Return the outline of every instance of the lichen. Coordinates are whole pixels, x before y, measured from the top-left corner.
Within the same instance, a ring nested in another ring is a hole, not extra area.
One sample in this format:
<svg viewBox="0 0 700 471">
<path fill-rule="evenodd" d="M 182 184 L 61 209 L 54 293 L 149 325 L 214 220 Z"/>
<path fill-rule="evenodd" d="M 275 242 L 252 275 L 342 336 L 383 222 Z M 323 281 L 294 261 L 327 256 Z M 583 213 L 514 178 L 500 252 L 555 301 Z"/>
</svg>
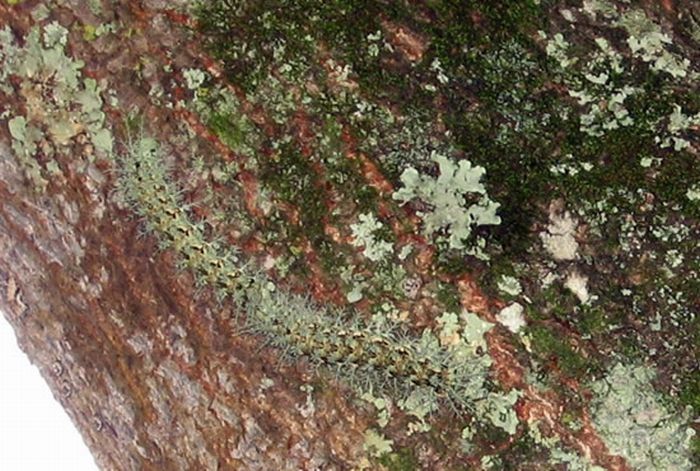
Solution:
<svg viewBox="0 0 700 471">
<path fill-rule="evenodd" d="M 591 389 L 595 395 L 591 405 L 592 418 L 596 428 L 612 453 L 623 456 L 635 469 L 644 470 L 672 469 L 681 471 L 695 469 L 690 457 L 690 445 L 695 432 L 688 424 L 689 411 L 676 413 L 665 405 L 661 397 L 654 389 L 651 383 L 655 375 L 650 367 L 618 363 L 610 371 L 607 376 L 593 383 Z"/>
<path fill-rule="evenodd" d="M 522 305 L 518 303 L 514 303 L 502 309 L 496 316 L 497 320 L 509 330 L 514 333 L 518 333 L 523 326 L 527 325 L 524 316 L 524 309 Z"/>
<path fill-rule="evenodd" d="M 577 253 L 579 245 L 574 236 L 577 225 L 576 221 L 569 212 L 557 213 L 551 210 L 550 215 L 550 223 L 547 228 L 547 231 L 540 234 L 544 246 L 548 253 L 556 260 L 560 261 L 573 260 L 577 257 Z"/>
<path fill-rule="evenodd" d="M 518 296 L 522 291 L 522 286 L 517 278 L 510 276 L 506 275 L 502 275 L 497 284 L 499 290 L 508 295 L 513 296 Z"/>
<path fill-rule="evenodd" d="M 686 58 L 680 58 L 669 51 L 669 45 L 673 44 L 671 37 L 662 31 L 660 26 L 652 21 L 642 9 L 629 9 L 617 20 L 615 24 L 624 28 L 628 34 L 627 43 L 633 55 L 640 58 L 644 61 L 651 64 L 652 70 L 665 72 L 676 78 L 683 78 L 688 75 L 690 60 Z"/>
<path fill-rule="evenodd" d="M 373 429 L 369 429 L 365 434 L 365 439 L 363 445 L 368 454 L 373 457 L 378 457 L 392 452 L 393 440 L 388 439 Z"/>
<path fill-rule="evenodd" d="M 13 141 L 13 150 L 36 188 L 43 192 L 52 174 L 35 160 L 35 153 L 39 150 L 49 158 L 48 165 L 56 152 L 62 152 L 69 147 L 75 138 L 82 134 L 86 135 L 100 156 L 109 157 L 112 151 L 112 134 L 105 126 L 105 115 L 101 110 L 103 103 L 100 93 L 102 89 L 94 79 L 83 77 L 81 71 L 84 65 L 82 61 L 70 58 L 65 51 L 68 39 L 68 31 L 55 21 L 42 28 L 36 26 L 30 30 L 21 46 L 17 45 L 11 31 L 6 26 L 0 32 L 0 61 L 3 65 L 0 75 L 0 89 L 4 94 L 20 96 L 27 111 L 26 116 L 15 116 L 9 120 L 8 124 Z M 9 80 L 10 73 L 19 78 L 19 85 L 14 85 Z"/>
<path fill-rule="evenodd" d="M 373 214 L 368 213 L 358 215 L 359 223 L 350 225 L 353 237 L 353 245 L 357 247 L 362 247 L 364 256 L 370 260 L 376 262 L 380 261 L 393 252 L 393 245 L 389 242 L 378 238 L 377 232 L 383 228 L 383 224 L 377 220 Z"/>
<path fill-rule="evenodd" d="M 403 204 L 416 200 L 428 205 L 428 209 L 417 211 L 423 222 L 423 230 L 426 235 L 438 239 L 445 238 L 451 249 L 464 249 L 475 227 L 487 225 L 497 225 L 502 221 L 496 213 L 500 205 L 489 198 L 484 184 L 480 181 L 485 172 L 484 167 L 474 166 L 467 160 L 461 160 L 457 164 L 443 155 L 432 153 L 431 160 L 438 165 L 440 175 L 436 178 L 422 173 L 412 167 L 405 170 L 400 176 L 403 187 L 393 193 L 393 198 Z M 450 236 L 442 236 L 441 231 L 446 232 Z"/>
</svg>

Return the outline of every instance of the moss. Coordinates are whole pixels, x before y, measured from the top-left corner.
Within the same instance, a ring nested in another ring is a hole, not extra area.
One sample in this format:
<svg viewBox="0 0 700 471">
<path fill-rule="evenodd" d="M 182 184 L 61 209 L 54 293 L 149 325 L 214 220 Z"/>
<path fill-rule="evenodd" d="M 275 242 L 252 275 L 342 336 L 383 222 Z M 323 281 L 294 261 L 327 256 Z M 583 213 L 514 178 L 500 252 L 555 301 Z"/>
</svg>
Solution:
<svg viewBox="0 0 700 471">
<path fill-rule="evenodd" d="M 401 75 L 388 73 L 375 62 L 369 59 L 367 37 L 381 28 L 380 17 L 390 15 L 398 7 L 382 5 L 369 0 L 355 1 L 335 0 L 324 2 L 309 0 L 281 3 L 276 1 L 265 0 L 253 2 L 239 2 L 235 7 L 224 1 L 202 2 L 196 11 L 202 31 L 207 35 L 209 49 L 220 59 L 224 61 L 230 78 L 239 83 L 248 91 L 252 91 L 265 79 L 268 67 L 275 63 L 279 64 L 286 63 L 294 69 L 293 74 L 299 76 L 304 73 L 315 53 L 315 42 L 321 42 L 345 63 L 349 63 L 358 72 L 361 83 L 372 87 L 378 83 L 401 83 Z"/>
<path fill-rule="evenodd" d="M 242 145 L 246 143 L 246 136 L 252 131 L 249 127 L 237 120 L 232 113 L 222 112 L 224 113 L 214 113 L 210 116 L 207 124 L 222 141 L 226 145 L 233 150 L 240 149 Z"/>
<path fill-rule="evenodd" d="M 459 292 L 456 286 L 451 283 L 444 283 L 440 282 L 438 286 L 437 295 L 437 299 L 442 305 L 444 310 L 448 312 L 459 312 L 461 309 L 461 302 Z"/>
<path fill-rule="evenodd" d="M 584 305 L 581 310 L 576 316 L 579 320 L 577 324 L 584 335 L 595 335 L 605 333 L 610 324 L 607 319 L 605 310 L 602 306 Z"/>
<path fill-rule="evenodd" d="M 320 185 L 317 175 L 308 159 L 302 155 L 300 150 L 293 143 L 286 143 L 280 147 L 274 157 L 264 162 L 261 171 L 261 181 L 273 191 L 279 199 L 292 205 L 299 210 L 299 219 L 298 224 L 290 224 L 279 220 L 284 224 L 292 243 L 306 237 L 313 247 L 320 253 L 324 267 L 335 271 L 334 267 L 342 266 L 335 245 L 329 237 L 325 234 L 324 225 L 331 217 L 323 198 L 319 197 Z"/>
<path fill-rule="evenodd" d="M 511 434 L 499 427 L 489 424 L 484 424 L 477 428 L 479 440 L 483 441 L 487 448 L 497 448 L 511 439 Z"/>
<path fill-rule="evenodd" d="M 427 3 L 435 19 L 431 24 L 431 37 L 433 41 L 435 50 L 442 63 L 449 67 L 458 66 L 462 48 L 469 48 L 496 43 L 537 26 L 541 22 L 543 17 L 540 3 L 546 4 L 551 2 L 539 2 L 531 0 L 524 1 L 510 0 L 486 3 L 475 0 L 457 3 L 443 0 L 432 0 Z"/>
<path fill-rule="evenodd" d="M 500 274 L 512 275 L 513 266 L 526 267 L 518 275 L 532 304 L 527 305 L 533 349 L 538 357 L 553 360 L 567 376 L 587 375 L 599 367 L 599 360 L 577 353 L 563 334 L 576 331 L 592 341 L 581 344 L 633 358 L 646 358 L 650 350 L 643 332 L 629 326 L 630 306 L 643 325 L 651 308 L 662 305 L 659 290 L 687 293 L 683 303 L 693 305 L 698 288 L 687 273 L 694 253 L 673 241 L 684 265 L 669 275 L 654 262 L 670 249 L 646 241 L 634 252 L 625 252 L 632 246 L 625 237 L 637 229 L 649 232 L 657 225 L 653 217 L 673 217 L 672 207 L 690 217 L 700 217 L 700 206 L 687 197 L 690 182 L 700 180 L 700 171 L 691 152 L 662 148 L 658 142 L 669 138 L 667 121 L 675 103 L 689 116 L 700 109 L 699 99 L 665 73 L 650 73 L 647 65 L 627 54 L 621 55 L 622 70 L 604 70 L 613 60 L 588 61 L 598 49 L 589 38 L 605 39 L 609 50 L 622 50 L 624 33 L 605 24 L 577 22 L 577 34 L 562 31 L 578 59 L 563 71 L 532 32 L 542 27 L 552 34 L 549 12 L 555 1 L 452 2 L 436 0 L 424 2 L 395 2 L 390 6 L 371 1 L 281 2 L 237 2 L 237 13 L 223 1 L 210 2 L 203 10 L 207 14 L 202 23 L 211 48 L 233 81 L 242 85 L 251 102 L 275 122 L 267 147 L 279 149 L 270 161 L 254 145 L 264 182 L 276 197 L 299 208 L 300 225 L 291 225 L 281 215 L 268 227 L 277 241 L 307 237 L 318 251 L 326 270 L 339 266 L 340 248 L 324 235 L 322 221 L 335 221 L 318 196 L 319 189 L 330 186 L 346 204 L 338 211 L 376 214 L 380 195 L 368 186 L 359 162 L 347 157 L 349 136 L 356 138 L 358 150 L 376 161 L 386 177 L 395 185 L 407 167 L 435 173 L 425 162 L 434 151 L 451 158 L 465 158 L 485 168 L 485 185 L 491 198 L 499 204 L 500 226 L 477 233 L 489 241 L 493 295 Z M 560 197 L 591 229 L 581 247 L 589 248 L 576 263 L 585 264 L 597 302 L 582 306 L 558 280 L 544 290 L 536 282 L 543 259 L 535 231 L 549 202 Z M 415 33 L 427 46 L 422 59 L 409 65 L 405 57 L 384 47 L 385 22 L 394 22 Z M 229 146 L 246 146 L 246 138 L 256 130 L 238 126 L 235 112 L 217 110 L 208 124 Z M 283 137 L 294 134 L 293 112 L 301 109 L 311 116 L 312 156 L 304 156 Z M 458 276 L 475 265 L 443 244 L 438 244 L 437 271 Z M 593 103 L 610 103 L 610 98 L 628 85 L 635 88 L 622 98 L 630 120 L 615 115 L 613 104 L 591 112 L 592 106 L 568 96 L 566 88 L 595 97 Z M 644 281 L 637 289 L 652 301 L 617 296 L 638 267 Z M 437 297 L 447 310 L 459 310 L 459 296 L 454 286 L 439 283 Z M 333 87 L 328 56 L 342 69 L 347 64 L 347 79 L 358 87 Z M 447 80 L 428 93 L 424 85 L 437 83 L 430 65 L 437 59 Z M 645 192 L 655 195 L 653 211 L 644 217 L 638 210 Z M 682 400 L 693 403 L 698 394 L 691 380 Z M 362 293 L 380 299 L 387 293 L 370 285 Z M 652 255 L 644 266 L 636 267 L 640 253 Z M 265 83 L 271 72 L 281 77 L 273 86 Z M 637 226 L 627 227 L 622 215 L 633 217 Z M 592 219 L 598 214 L 607 219 L 598 228 Z M 298 269 L 306 264 L 300 251 L 296 251 Z M 610 287 L 595 286 L 603 278 L 614 281 Z M 620 326 L 619 335 L 608 335 L 612 325 Z M 678 138 L 691 138 L 687 129 Z M 571 6 L 575 17 L 584 14 Z M 586 257 L 594 252 L 595 265 Z"/>
<path fill-rule="evenodd" d="M 524 464 L 536 462 L 541 459 L 541 455 L 543 452 L 542 447 L 528 434 L 523 434 L 509 447 L 499 454 L 503 465 L 503 471 L 518 471 L 522 469 Z"/>
<path fill-rule="evenodd" d="M 695 371 L 689 374 L 683 381 L 681 390 L 679 394 L 679 402 L 684 405 L 691 406 L 696 413 L 700 412 L 700 372 Z"/>
<path fill-rule="evenodd" d="M 542 325 L 535 325 L 528 328 L 528 332 L 531 336 L 532 344 L 535 353 L 544 358 L 552 357 L 556 359 L 558 365 L 565 374 L 572 377 L 580 378 L 585 376 L 592 366 L 590 362 L 574 351 L 567 341 L 565 336 L 559 335 L 552 330 Z"/>
<path fill-rule="evenodd" d="M 412 449 L 407 447 L 399 449 L 395 452 L 383 455 L 378 460 L 379 463 L 386 467 L 388 471 L 411 471 L 420 469 L 418 461 L 414 454 Z"/>
<path fill-rule="evenodd" d="M 376 212 L 379 195 L 376 189 L 367 184 L 358 161 L 346 155 L 345 145 L 342 140 L 342 126 L 328 115 L 319 129 L 318 147 L 315 151 L 314 158 L 322 162 L 327 170 L 327 177 L 337 190 L 345 196 L 345 200 L 354 202 L 357 206 L 359 212 Z"/>
</svg>

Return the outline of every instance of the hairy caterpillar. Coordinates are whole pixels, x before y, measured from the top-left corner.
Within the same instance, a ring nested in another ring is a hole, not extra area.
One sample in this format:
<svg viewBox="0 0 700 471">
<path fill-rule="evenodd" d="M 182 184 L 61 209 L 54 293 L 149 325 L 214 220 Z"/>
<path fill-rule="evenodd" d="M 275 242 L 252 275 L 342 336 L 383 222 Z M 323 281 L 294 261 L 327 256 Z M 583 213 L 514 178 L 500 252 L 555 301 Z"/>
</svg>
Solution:
<svg viewBox="0 0 700 471">
<path fill-rule="evenodd" d="M 381 316 L 366 319 L 360 316 L 349 316 L 341 311 L 315 305 L 307 298 L 278 290 L 265 274 L 242 265 L 233 250 L 206 239 L 202 228 L 190 219 L 176 189 L 169 182 L 157 142 L 149 137 L 129 143 L 127 152 L 120 160 L 119 183 L 125 196 L 150 229 L 159 234 L 163 245 L 174 249 L 181 254 L 183 265 L 197 273 L 201 281 L 215 288 L 220 295 L 231 297 L 246 314 L 245 322 L 249 330 L 264 337 L 271 344 L 292 357 L 308 357 L 313 363 L 334 370 L 336 375 L 351 382 L 360 381 L 371 388 L 408 394 L 418 389 L 431 398 L 445 398 L 452 404 L 462 409 L 469 409 L 489 392 L 483 388 L 489 361 L 480 355 L 463 349 L 445 348 L 429 329 L 418 337 L 410 335 L 403 328 Z"/>
</svg>

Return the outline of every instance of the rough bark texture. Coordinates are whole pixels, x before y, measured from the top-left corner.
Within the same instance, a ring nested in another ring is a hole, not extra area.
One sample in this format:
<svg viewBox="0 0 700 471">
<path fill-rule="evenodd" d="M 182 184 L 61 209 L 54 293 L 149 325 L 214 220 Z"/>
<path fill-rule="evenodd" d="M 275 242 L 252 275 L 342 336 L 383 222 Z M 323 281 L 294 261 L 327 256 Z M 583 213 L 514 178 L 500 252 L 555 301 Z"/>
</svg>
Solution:
<svg viewBox="0 0 700 471">
<path fill-rule="evenodd" d="M 233 314 L 224 307 L 202 302 L 193 290 L 191 278 L 173 273 L 172 254 L 159 252 L 153 239 L 139 235 L 139 221 L 112 202 L 113 169 L 101 160 L 78 170 L 86 161 L 87 146 L 73 145 L 56 156 L 61 170 L 44 195 L 35 194 L 12 155 L 9 132 L 4 127 L 0 144 L 0 253 L 3 310 L 17 333 L 19 345 L 38 368 L 78 428 L 102 469 L 342 469 L 358 458 L 363 420 L 340 399 L 318 397 L 316 406 L 306 405 L 306 395 L 297 389 L 305 372 L 285 364 L 250 338 L 236 334 L 228 320 Z M 185 36 L 164 17 L 142 9 L 136 2 L 114 3 L 112 13 L 142 32 L 126 43 L 101 43 L 93 47 L 80 41 L 72 53 L 86 61 L 86 74 L 105 79 L 121 99 L 146 112 L 165 140 L 176 136 L 169 131 L 174 116 L 146 104 L 146 93 L 132 80 L 132 66 L 141 55 L 158 60 L 165 51 L 175 51 L 183 64 L 195 64 L 198 59 L 189 53 Z M 29 12 L 39 2 L 24 2 L 15 8 L 0 4 L 0 22 L 17 31 L 27 31 L 32 23 Z M 83 2 L 66 3 L 51 13 L 68 25 L 90 14 Z M 22 106 L 18 96 L 5 96 L 4 110 Z M 111 109 L 109 117 L 118 127 L 123 115 L 119 109 Z M 276 385 L 261 389 L 260 379 L 271 377 Z M 153 15 L 142 20 L 137 15 Z"/>
<path fill-rule="evenodd" d="M 118 173 L 116 159 L 92 141 L 93 131 L 78 123 L 65 135 L 51 130 L 36 80 L 13 74 L 0 98 L 2 119 L 21 114 L 49 127 L 49 132 L 36 141 L 35 159 L 46 182 L 33 185 L 26 163 L 17 157 L 11 126 L 0 125 L 0 306 L 17 333 L 19 344 L 39 370 L 80 431 L 101 469 L 370 469 L 388 465 L 368 458 L 367 429 L 377 421 L 370 408 L 359 403 L 349 385 L 335 380 L 327 371 L 319 374 L 305 361 L 288 362 L 259 338 L 242 331 L 229 302 L 218 303 L 209 286 L 197 288 L 194 274 L 179 269 L 176 250 L 160 250 L 156 234 L 142 234 L 143 224 L 115 190 Z M 69 30 L 67 55 L 84 62 L 80 77 L 95 79 L 102 91 L 104 127 L 112 130 L 114 154 L 125 151 L 127 115 L 136 109 L 149 131 L 167 149 L 172 172 L 181 173 L 194 154 L 217 155 L 222 161 L 241 165 L 234 188 L 203 179 L 216 192 L 227 194 L 249 215 L 253 230 L 243 236 L 232 229 L 224 235 L 264 268 L 280 248 L 265 244 L 266 210 L 260 203 L 259 169 L 233 150 L 184 101 L 191 99 L 181 71 L 199 68 L 240 99 L 241 108 L 267 139 L 275 139 L 280 127 L 225 76 L 224 68 L 204 51 L 202 38 L 190 28 L 195 21 L 184 12 L 187 2 L 133 1 L 95 2 L 69 0 L 46 3 L 46 15 L 37 15 L 38 1 L 0 3 L 0 26 L 7 25 L 17 38 L 26 38 L 36 23 L 58 22 Z M 504 391 L 518 390 L 516 433 L 478 438 L 476 447 L 460 453 L 455 414 L 445 407 L 432 419 L 433 437 L 422 437 L 404 431 L 408 418 L 400 413 L 384 434 L 406 449 L 418 450 L 407 469 L 475 469 L 488 466 L 485 458 L 514 448 L 534 420 L 543 425 L 543 431 L 593 464 L 609 469 L 632 469 L 625 459 L 610 451 L 593 424 L 587 406 L 589 393 L 574 377 L 561 373 L 554 359 L 547 367 L 558 387 L 541 388 L 534 384 L 527 357 L 531 352 L 501 325 L 486 335 L 493 382 Z M 375 161 L 358 150 L 352 130 L 342 129 L 342 154 L 357 167 L 360 180 L 382 197 L 376 209 L 398 241 L 412 240 L 418 254 L 408 270 L 426 285 L 437 279 L 453 287 L 458 306 L 493 324 L 507 303 L 485 293 L 477 280 L 485 270 L 477 261 L 456 275 L 436 269 L 436 247 L 417 230 L 419 212 L 397 207 L 390 196 L 394 187 Z M 342 305 L 349 303 L 339 280 L 326 272 L 313 236 L 306 234 L 294 242 L 304 257 L 305 275 L 293 275 L 282 283 L 289 291 L 310 292 L 318 302 Z M 386 67 L 407 70 L 426 53 L 428 40 L 406 26 L 381 19 L 395 55 Z M 414 328 L 436 325 L 438 295 L 426 288 L 424 296 L 399 304 Z M 300 104 L 290 119 L 293 138 L 306 159 L 316 143 L 310 117 Z M 564 321 L 551 323 L 589 358 L 614 347 L 604 342 L 593 344 Z M 311 168 L 320 176 L 317 190 L 331 208 L 345 208 L 319 166 Z M 324 219 L 321 231 L 335 242 L 348 241 L 348 220 L 334 225 Z M 121 24 L 118 40 L 109 34 L 95 36 L 83 26 L 113 22 Z M 282 215 L 298 225 L 300 210 L 287 201 L 276 201 Z M 184 191 L 187 202 L 203 200 L 202 182 L 193 181 Z M 521 469 L 552 469 L 542 448 L 544 458 L 530 457 Z M 574 408 L 580 423 L 576 429 L 565 424 L 565 412 Z M 353 91 L 358 85 L 338 77 L 330 86 Z M 674 11 L 672 2 L 663 2 L 660 17 Z M 373 300 L 362 300 L 357 309 L 369 313 Z M 211 210 L 200 204 L 192 212 L 208 216 Z M 87 3 L 100 3 L 99 16 Z M 416 14 L 416 25 L 428 20 Z M 436 110 L 445 104 L 435 97 Z"/>
</svg>

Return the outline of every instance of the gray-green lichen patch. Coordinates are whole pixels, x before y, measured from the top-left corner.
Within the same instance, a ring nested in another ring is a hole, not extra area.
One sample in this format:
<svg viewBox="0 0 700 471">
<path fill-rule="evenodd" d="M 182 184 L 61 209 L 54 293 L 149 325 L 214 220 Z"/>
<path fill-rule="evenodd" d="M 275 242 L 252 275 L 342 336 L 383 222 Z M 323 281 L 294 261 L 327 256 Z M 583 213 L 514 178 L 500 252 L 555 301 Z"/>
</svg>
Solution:
<svg viewBox="0 0 700 471">
<path fill-rule="evenodd" d="M 534 443 L 548 450 L 550 457 L 550 463 L 554 464 L 563 465 L 567 471 L 604 471 L 605 468 L 594 465 L 587 459 L 564 445 L 558 437 L 544 434 L 541 429 L 542 424 L 538 421 L 530 421 L 528 424 L 528 434 Z"/>
<path fill-rule="evenodd" d="M 7 96 L 20 97 L 25 114 L 11 116 L 7 121 L 16 157 L 23 165 L 34 187 L 40 190 L 45 189 L 52 174 L 58 171 L 58 167 L 52 160 L 56 154 L 63 152 L 71 146 L 79 136 L 84 135 L 98 156 L 110 156 L 113 144 L 111 132 L 105 127 L 105 115 L 102 111 L 103 100 L 100 95 L 102 88 L 94 79 L 83 77 L 81 70 L 84 65 L 82 61 L 73 59 L 67 55 L 65 49 L 68 39 L 68 31 L 55 21 L 43 27 L 33 27 L 20 45 L 8 27 L 0 28 L 0 61 L 3 65 L 0 75 L 0 91 Z"/>
<path fill-rule="evenodd" d="M 688 425 L 691 418 L 689 410 L 678 414 L 666 406 L 661 397 L 654 389 L 651 382 L 656 374 L 649 367 L 618 363 L 611 370 L 607 376 L 593 383 L 591 389 L 595 395 L 592 404 L 592 418 L 596 428 L 603 438 L 612 453 L 623 456 L 633 468 L 643 471 L 650 470 L 676 470 L 680 471 L 696 469 L 691 461 L 691 441 L 696 432 Z"/>
<path fill-rule="evenodd" d="M 378 238 L 377 232 L 383 228 L 383 224 L 371 213 L 359 214 L 359 223 L 350 225 L 353 236 L 353 245 L 363 248 L 363 255 L 372 261 L 380 261 L 393 252 L 393 245 L 389 242 Z"/>
<path fill-rule="evenodd" d="M 491 200 L 481 179 L 485 171 L 483 167 L 474 166 L 467 160 L 461 160 L 456 164 L 444 155 L 434 154 L 430 158 L 440 168 L 437 178 L 424 174 L 411 167 L 404 171 L 401 176 L 402 187 L 393 194 L 394 199 L 404 204 L 417 199 L 428 207 L 417 212 L 422 221 L 424 233 L 428 236 L 444 240 L 451 249 L 465 249 L 475 227 L 487 225 L 498 225 L 501 221 L 500 217 L 496 214 L 499 204 Z M 448 234 L 443 236 L 442 232 Z"/>
<path fill-rule="evenodd" d="M 630 103 L 639 102 L 649 91 L 638 76 L 638 69 L 648 68 L 649 79 L 656 78 L 657 93 L 667 93 L 670 84 L 681 90 L 690 88 L 698 73 L 691 61 L 675 48 L 671 35 L 651 19 L 643 9 L 631 7 L 621 12 L 611 3 L 606 1 L 584 2 L 582 11 L 591 18 L 600 20 L 608 29 L 621 28 L 626 36 L 626 47 L 613 43 L 605 36 L 594 37 L 594 47 L 584 53 L 580 49 L 574 52 L 564 33 L 557 33 L 550 38 L 546 33 L 540 32 L 541 37 L 546 39 L 546 52 L 561 68 L 563 82 L 567 85 L 569 95 L 576 100 L 584 111 L 580 116 L 580 130 L 591 136 L 602 136 L 610 131 L 624 127 L 635 127 L 658 133 L 656 140 L 662 148 L 673 147 L 676 152 L 690 146 L 685 136 L 698 133 L 692 130 L 698 116 L 684 116 L 681 105 L 674 104 L 673 112 L 665 117 L 644 116 L 642 120 L 630 113 Z"/>
</svg>

